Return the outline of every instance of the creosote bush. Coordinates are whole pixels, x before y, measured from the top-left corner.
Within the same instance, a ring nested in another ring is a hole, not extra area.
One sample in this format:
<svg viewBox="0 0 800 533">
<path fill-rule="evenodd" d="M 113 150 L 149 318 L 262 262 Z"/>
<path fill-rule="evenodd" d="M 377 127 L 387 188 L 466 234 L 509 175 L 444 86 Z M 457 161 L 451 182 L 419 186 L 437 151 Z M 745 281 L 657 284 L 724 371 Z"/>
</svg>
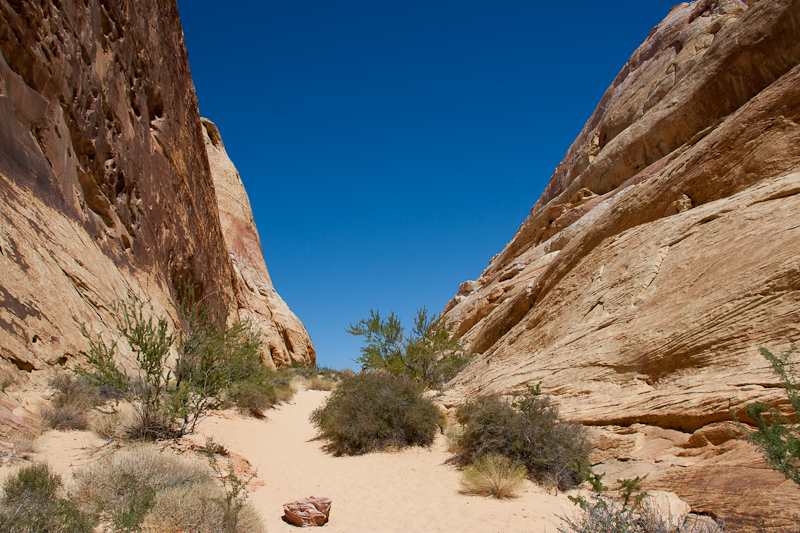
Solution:
<svg viewBox="0 0 800 533">
<path fill-rule="evenodd" d="M 335 455 L 354 455 L 393 448 L 412 446 L 429 446 L 433 441 L 442 416 L 441 411 L 433 401 L 423 397 L 423 387 L 419 382 L 384 371 L 373 371 L 355 375 L 341 381 L 323 406 L 314 411 L 311 416 L 312 423 L 319 429 L 320 437 L 330 442 L 324 448 Z"/>
<path fill-rule="evenodd" d="M 262 364 L 263 341 L 247 321 L 228 322 L 224 307 L 195 300 L 193 287 L 182 287 L 181 294 L 183 318 L 178 328 L 171 328 L 166 318 L 157 316 L 149 303 L 134 295 L 113 304 L 118 332 L 133 354 L 132 373 L 125 372 L 119 363 L 117 341 L 107 342 L 99 335 L 91 335 L 84 326 L 83 332 L 90 345 L 88 352 L 83 352 L 88 364 L 77 371 L 91 386 L 103 391 L 106 397 L 126 399 L 136 410 L 136 415 L 126 427 L 126 437 L 145 440 L 176 438 L 194 432 L 196 425 L 212 410 L 222 407 L 227 401 L 236 404 L 241 411 L 257 416 L 263 416 L 263 410 L 292 396 L 288 375 L 271 370 Z M 170 354 L 177 351 L 177 360 L 170 365 Z"/>
<path fill-rule="evenodd" d="M 379 311 L 370 310 L 370 317 L 362 320 L 346 329 L 347 333 L 364 338 L 360 357 L 355 361 L 361 364 L 362 370 L 383 370 L 421 382 L 428 388 L 440 388 L 455 376 L 457 372 L 467 364 L 468 359 L 459 341 L 451 337 L 451 332 L 443 317 L 429 314 L 425 307 L 417 310 L 411 335 L 405 336 L 399 317 L 392 311 L 387 319 L 382 318 Z"/>
<path fill-rule="evenodd" d="M 498 455 L 485 455 L 463 471 L 461 481 L 462 493 L 489 496 L 499 499 L 516 497 L 523 486 L 527 475 L 525 467 L 505 457 Z"/>
<path fill-rule="evenodd" d="M 530 387 L 511 404 L 497 395 L 479 396 L 459 407 L 456 416 L 463 429 L 457 441 L 457 448 L 465 461 L 470 464 L 487 455 L 502 455 L 525 466 L 531 479 L 540 484 L 553 484 L 563 490 L 576 486 L 582 479 L 572 466 L 586 461 L 590 447 L 586 430 L 580 424 L 565 422 L 559 419 L 557 406 L 552 405 L 548 396 L 541 394 L 538 386 Z"/>
</svg>

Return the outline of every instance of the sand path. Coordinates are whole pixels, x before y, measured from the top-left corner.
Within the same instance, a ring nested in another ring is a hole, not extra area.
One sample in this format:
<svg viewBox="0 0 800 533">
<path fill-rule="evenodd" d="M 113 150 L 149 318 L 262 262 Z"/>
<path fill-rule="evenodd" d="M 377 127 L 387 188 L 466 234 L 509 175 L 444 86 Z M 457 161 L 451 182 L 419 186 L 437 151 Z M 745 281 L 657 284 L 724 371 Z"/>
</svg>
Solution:
<svg viewBox="0 0 800 533">
<path fill-rule="evenodd" d="M 565 496 L 554 496 L 529 483 L 521 497 L 505 501 L 459 494 L 459 471 L 445 462 L 452 455 L 447 451 L 442 435 L 430 449 L 413 448 L 399 452 L 377 453 L 354 457 L 334 457 L 322 452 L 322 441 L 314 440 L 316 431 L 308 421 L 309 414 L 324 402 L 329 393 L 317 391 L 302 391 L 289 403 L 268 412 L 268 420 L 258 421 L 229 413 L 204 420 L 198 431 L 247 458 L 258 472 L 258 485 L 250 492 L 250 499 L 262 515 L 270 533 L 299 530 L 281 521 L 282 504 L 313 495 L 332 498 L 331 521 L 321 531 L 348 533 L 369 532 L 557 532 L 558 516 L 574 508 Z"/>
</svg>

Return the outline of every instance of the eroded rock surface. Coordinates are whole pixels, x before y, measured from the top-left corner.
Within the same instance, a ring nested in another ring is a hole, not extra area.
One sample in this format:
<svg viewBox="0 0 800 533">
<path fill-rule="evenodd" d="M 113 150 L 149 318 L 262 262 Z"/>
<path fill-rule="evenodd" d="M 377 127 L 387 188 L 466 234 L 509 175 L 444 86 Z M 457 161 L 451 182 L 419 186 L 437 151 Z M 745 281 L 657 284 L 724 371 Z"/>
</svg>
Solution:
<svg viewBox="0 0 800 533">
<path fill-rule="evenodd" d="M 285 366 L 294 363 L 314 365 L 316 360 L 313 344 L 303 325 L 276 291 L 273 286 L 263 254 L 249 199 L 239 174 L 226 152 L 218 128 L 209 119 L 202 119 L 204 138 L 217 198 L 223 234 L 236 275 L 236 291 L 239 314 L 252 320 L 265 334 L 270 357 L 265 360 L 274 365 Z"/>
<path fill-rule="evenodd" d="M 0 373 L 16 377 L 74 363 L 78 352 L 87 346 L 78 326 L 79 321 L 112 339 L 117 333 L 109 304 L 130 291 L 150 299 L 156 311 L 176 319 L 175 290 L 182 283 L 193 283 L 201 296 L 209 295 L 226 304 L 248 301 L 241 281 L 241 266 L 231 261 L 218 202 L 175 0 L 132 1 L 0 0 L 0 253 Z M 293 360 L 314 364 L 313 349 L 298 322 L 285 327 L 292 349 L 275 343 L 273 355 L 278 364 Z M 258 311 L 264 313 L 280 297 L 270 294 Z M 260 250 L 248 244 L 247 252 L 253 260 Z M 285 316 L 285 305 L 272 312 Z M 272 341 L 275 326 L 265 332 Z M 243 189 L 235 197 L 247 200 Z M 254 225 L 243 229 L 255 235 Z"/>
<path fill-rule="evenodd" d="M 780 351 L 800 337 L 800 113 L 800 2 L 793 0 L 758 1 L 748 6 L 735 0 L 702 0 L 676 6 L 636 51 L 612 84 L 512 240 L 475 281 L 464 283 L 444 311 L 467 346 L 479 356 L 456 380 L 447 401 L 453 403 L 478 392 L 511 391 L 541 380 L 543 389 L 556 395 L 565 416 L 599 427 L 649 427 L 678 432 L 699 442 L 708 428 L 729 419 L 751 401 L 779 402 L 783 395 L 773 374 L 757 350 L 763 345 Z M 685 466 L 648 459 L 650 487 L 673 491 L 696 509 L 721 516 L 751 518 L 763 511 L 772 518 L 788 518 L 782 509 L 799 508 L 800 491 L 767 468 L 750 446 L 734 440 L 725 447 L 707 441 Z M 654 440 L 640 433 L 630 446 L 636 450 Z M 605 462 L 622 452 L 611 450 Z"/>
</svg>

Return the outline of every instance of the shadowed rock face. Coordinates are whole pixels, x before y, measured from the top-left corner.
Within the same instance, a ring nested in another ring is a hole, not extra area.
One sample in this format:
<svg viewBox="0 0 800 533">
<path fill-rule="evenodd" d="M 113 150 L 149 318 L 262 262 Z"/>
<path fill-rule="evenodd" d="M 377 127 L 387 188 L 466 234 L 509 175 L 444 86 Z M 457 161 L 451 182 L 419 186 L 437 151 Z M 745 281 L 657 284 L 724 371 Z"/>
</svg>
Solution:
<svg viewBox="0 0 800 533">
<path fill-rule="evenodd" d="M 314 350 L 303 328 L 270 287 L 251 213 L 231 229 L 226 203 L 218 203 L 175 0 L 0 0 L 0 227 L 0 372 L 22 375 L 37 370 L 72 364 L 78 351 L 87 347 L 75 319 L 111 339 L 117 335 L 108 304 L 131 291 L 150 298 L 156 311 L 177 319 L 174 290 L 183 282 L 193 283 L 200 293 L 244 310 L 244 316 L 276 314 L 272 322 L 260 321 L 273 349 L 269 364 L 297 361 L 315 365 Z M 259 259 L 261 279 L 230 259 L 241 253 L 237 244 L 256 239 L 244 247 L 251 263 Z M 257 309 L 243 279 L 269 286 Z M 248 203 L 240 184 L 234 199 Z"/>
<path fill-rule="evenodd" d="M 448 401 L 455 403 L 476 392 L 507 392 L 541 380 L 543 389 L 558 396 L 563 415 L 598 427 L 597 433 L 612 442 L 629 444 L 628 470 L 614 467 L 614 446 L 596 460 L 613 473 L 629 474 L 634 467 L 650 471 L 649 485 L 675 491 L 696 509 L 731 517 L 784 516 L 800 502 L 800 491 L 768 469 L 750 447 L 731 439 L 732 428 L 719 426 L 754 400 L 777 402 L 782 396 L 777 381 L 758 351 L 762 345 L 781 350 L 800 337 L 800 91 L 800 1 L 762 0 L 749 6 L 734 0 L 700 0 L 676 6 L 634 53 L 605 95 L 514 237 L 476 281 L 465 282 L 444 311 L 467 346 L 479 356 L 456 380 Z M 712 427 L 728 437 L 686 447 L 687 439 Z"/>
<path fill-rule="evenodd" d="M 239 315 L 251 319 L 265 334 L 270 357 L 264 359 L 274 365 L 286 366 L 294 362 L 315 365 L 315 353 L 313 345 L 303 325 L 274 289 L 263 255 L 260 241 L 249 200 L 238 172 L 228 157 L 218 129 L 210 120 L 202 119 L 204 138 L 217 198 L 224 239 L 228 249 L 236 276 L 236 292 Z"/>
</svg>

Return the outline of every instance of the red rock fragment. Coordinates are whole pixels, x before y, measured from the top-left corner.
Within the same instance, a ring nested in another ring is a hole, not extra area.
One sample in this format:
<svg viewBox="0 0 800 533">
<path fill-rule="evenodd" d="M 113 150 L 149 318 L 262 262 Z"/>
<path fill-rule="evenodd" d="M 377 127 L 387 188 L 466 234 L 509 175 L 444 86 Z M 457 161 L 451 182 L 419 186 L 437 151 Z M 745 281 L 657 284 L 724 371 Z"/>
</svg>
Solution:
<svg viewBox="0 0 800 533">
<path fill-rule="evenodd" d="M 283 505 L 284 509 L 284 520 L 293 525 L 300 527 L 322 526 L 329 521 L 330 510 L 332 502 L 329 498 L 312 497 L 302 499 L 289 503 Z"/>
</svg>

